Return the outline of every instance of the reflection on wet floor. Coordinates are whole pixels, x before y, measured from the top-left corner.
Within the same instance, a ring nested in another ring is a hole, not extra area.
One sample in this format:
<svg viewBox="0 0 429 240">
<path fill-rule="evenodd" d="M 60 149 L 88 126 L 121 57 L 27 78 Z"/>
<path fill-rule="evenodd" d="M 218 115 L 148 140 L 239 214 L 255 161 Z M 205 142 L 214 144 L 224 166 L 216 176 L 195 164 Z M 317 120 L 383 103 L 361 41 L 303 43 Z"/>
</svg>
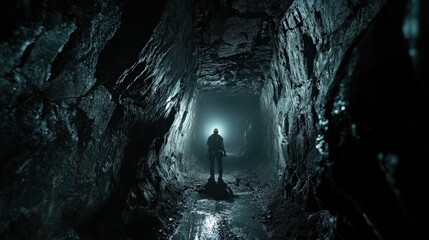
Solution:
<svg viewBox="0 0 429 240">
<path fill-rule="evenodd" d="M 224 183 L 214 183 L 209 181 L 203 188 L 193 193 L 187 204 L 187 209 L 184 213 L 180 224 L 174 232 L 170 239 L 174 240 L 179 239 L 192 239 L 196 240 L 207 239 L 267 239 L 267 235 L 262 224 L 258 221 L 258 217 L 262 212 L 261 206 L 252 200 L 252 191 L 235 192 L 227 185 L 233 182 L 231 176 L 224 176 Z"/>
</svg>

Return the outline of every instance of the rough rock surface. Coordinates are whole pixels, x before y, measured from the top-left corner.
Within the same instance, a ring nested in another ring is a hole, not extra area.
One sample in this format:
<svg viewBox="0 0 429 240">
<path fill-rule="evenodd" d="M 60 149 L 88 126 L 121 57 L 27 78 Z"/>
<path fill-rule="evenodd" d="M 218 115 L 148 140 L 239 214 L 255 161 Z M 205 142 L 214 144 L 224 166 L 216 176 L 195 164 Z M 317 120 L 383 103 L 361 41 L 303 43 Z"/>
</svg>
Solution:
<svg viewBox="0 0 429 240">
<path fill-rule="evenodd" d="M 93 75 L 99 53 L 119 25 L 120 10 L 116 2 L 81 1 L 74 4 L 48 2 L 32 3 L 28 5 L 20 3 L 16 17 L 17 27 L 11 30 L 9 40 L 0 42 L 1 120 L 1 167 L 0 206 L 2 214 L 0 220 L 0 236 L 7 239 L 27 238 L 77 238 L 76 225 L 79 220 L 86 220 L 108 196 L 111 185 L 109 167 L 116 161 L 113 150 L 107 156 L 103 146 L 110 145 L 105 132 L 116 106 L 109 92 L 102 86 L 95 86 L 96 80 Z M 85 207 L 85 211 L 78 210 Z"/>
<path fill-rule="evenodd" d="M 197 72 L 199 93 L 203 95 L 229 96 L 240 95 L 259 95 L 264 82 L 263 73 L 267 71 L 273 51 L 273 45 L 275 38 L 275 32 L 279 16 L 286 5 L 279 0 L 269 1 L 246 1 L 242 0 L 222 1 L 199 0 L 193 2 L 193 11 L 195 40 L 199 62 L 199 67 Z"/>
<path fill-rule="evenodd" d="M 335 2 L 313 1 L 295 1 L 286 12 L 278 31 L 278 40 L 265 85 L 261 95 L 261 107 L 266 119 L 265 141 L 268 158 L 273 160 L 273 168 L 278 171 L 283 183 L 285 196 L 306 210 L 318 211 L 322 209 L 329 209 L 334 219 L 331 224 L 335 229 L 335 238 L 342 239 L 423 239 L 428 237 L 424 231 L 428 227 L 420 221 L 427 212 L 425 205 L 426 198 L 419 197 L 420 189 L 427 189 L 427 165 L 419 156 L 427 156 L 426 150 L 428 129 L 424 124 L 427 120 L 427 82 L 421 78 L 427 73 L 418 67 L 426 56 L 427 48 L 416 44 L 426 36 L 423 30 L 420 35 L 410 34 L 405 42 L 403 33 L 404 17 L 407 10 L 408 21 L 423 21 L 419 14 L 423 9 L 414 10 L 416 2 L 410 1 L 408 9 L 405 1 L 339 1 Z M 414 47 L 417 53 L 413 59 L 414 69 L 407 52 Z M 321 211 L 322 222 L 328 223 L 332 218 Z"/>
<path fill-rule="evenodd" d="M 105 62 L 105 58 L 118 57 L 104 46 L 114 46 L 109 40 L 125 33 L 117 30 L 125 27 L 127 14 L 121 1 L 92 1 L 58 3 L 54 1 L 31 2 L 23 1 L 5 8 L 5 12 L 11 9 L 17 11 L 10 31 L 2 34 L 0 46 L 1 135 L 0 236 L 7 239 L 74 239 L 89 237 L 99 239 L 113 239 L 152 235 L 163 226 L 169 206 L 163 203 L 168 198 L 172 200 L 179 195 L 176 191 L 181 186 L 181 171 L 185 166 L 183 158 L 193 117 L 193 99 L 191 98 L 195 84 L 192 75 L 195 70 L 191 37 L 191 23 L 189 3 L 185 1 L 170 1 L 160 20 L 163 4 L 154 10 L 147 6 L 146 11 L 158 11 L 153 22 L 159 23 L 157 28 L 145 29 L 151 38 L 144 49 L 137 49 L 135 63 L 130 59 L 128 63 L 116 65 L 113 70 L 104 64 L 98 66 L 98 62 Z M 117 78 L 102 79 L 109 75 L 104 72 L 116 73 L 121 72 Z"/>
<path fill-rule="evenodd" d="M 427 124 L 429 120 L 429 108 L 427 104 L 429 97 L 427 83 L 419 78 L 427 74 L 427 70 L 418 69 L 419 60 L 413 61 L 412 56 L 427 54 L 427 46 L 414 47 L 407 42 L 404 27 L 408 21 L 418 21 L 418 15 L 405 17 L 409 14 L 406 2 L 400 1 L 391 1 L 370 26 L 348 51 L 335 77 L 322 119 L 324 123 L 321 144 L 325 157 L 321 164 L 322 168 L 318 180 L 318 196 L 323 206 L 336 213 L 338 233 L 343 239 L 427 239 L 429 235 L 427 231 L 429 224 L 424 220 L 428 212 L 427 202 L 429 198 L 420 192 L 429 187 L 427 154 L 429 128 Z"/>
<path fill-rule="evenodd" d="M 313 208 L 311 199 L 312 191 L 310 181 L 316 167 L 315 162 L 321 157 L 316 148 L 317 132 L 319 128 L 319 115 L 325 100 L 327 92 L 330 88 L 335 74 L 347 49 L 378 12 L 383 5 L 383 1 L 374 1 L 370 3 L 357 5 L 352 2 L 341 1 L 328 3 L 321 1 L 295 1 L 285 13 L 278 31 L 278 40 L 275 47 L 275 53 L 272 60 L 270 69 L 266 74 L 267 80 L 261 95 L 261 106 L 266 124 L 266 147 L 268 158 L 273 160 L 273 167 L 278 170 L 284 182 L 285 194 L 301 205 L 311 204 L 305 208 Z"/>
</svg>

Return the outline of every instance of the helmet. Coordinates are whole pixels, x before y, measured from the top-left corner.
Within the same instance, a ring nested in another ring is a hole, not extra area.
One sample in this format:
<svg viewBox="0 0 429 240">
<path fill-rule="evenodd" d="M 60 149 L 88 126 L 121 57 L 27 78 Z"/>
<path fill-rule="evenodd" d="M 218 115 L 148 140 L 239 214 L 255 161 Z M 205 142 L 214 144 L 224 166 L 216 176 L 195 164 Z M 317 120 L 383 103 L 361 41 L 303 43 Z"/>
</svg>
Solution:
<svg viewBox="0 0 429 240">
<path fill-rule="evenodd" d="M 216 133 L 218 133 L 219 132 L 217 128 L 214 128 L 213 132 Z"/>
</svg>

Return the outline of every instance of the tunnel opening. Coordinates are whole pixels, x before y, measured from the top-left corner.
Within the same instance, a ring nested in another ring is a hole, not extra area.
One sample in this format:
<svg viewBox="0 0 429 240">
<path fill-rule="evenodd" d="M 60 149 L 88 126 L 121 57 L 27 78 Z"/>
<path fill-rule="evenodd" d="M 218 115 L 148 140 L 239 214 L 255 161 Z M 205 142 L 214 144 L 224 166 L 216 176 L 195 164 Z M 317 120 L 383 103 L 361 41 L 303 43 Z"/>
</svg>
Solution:
<svg viewBox="0 0 429 240">
<path fill-rule="evenodd" d="M 207 140 L 215 128 L 219 129 L 219 133 L 224 139 L 224 143 L 227 156 L 224 161 L 225 169 L 227 170 L 231 169 L 250 168 L 260 161 L 260 156 L 262 147 L 261 143 L 262 135 L 262 124 L 261 113 L 259 105 L 259 99 L 256 97 L 233 97 L 235 96 L 221 98 L 203 96 L 205 97 L 198 97 L 200 101 L 196 110 L 195 121 L 193 128 L 193 143 L 191 147 L 193 153 L 196 157 L 198 165 L 206 167 L 208 163 L 207 159 L 208 151 Z"/>
</svg>

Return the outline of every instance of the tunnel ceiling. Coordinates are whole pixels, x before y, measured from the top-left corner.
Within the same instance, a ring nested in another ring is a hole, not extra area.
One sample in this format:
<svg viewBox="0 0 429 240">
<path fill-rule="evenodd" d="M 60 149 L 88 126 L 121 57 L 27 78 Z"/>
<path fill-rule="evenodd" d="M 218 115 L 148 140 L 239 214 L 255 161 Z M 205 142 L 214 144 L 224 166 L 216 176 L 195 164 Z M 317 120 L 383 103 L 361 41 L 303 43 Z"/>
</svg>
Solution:
<svg viewBox="0 0 429 240">
<path fill-rule="evenodd" d="M 199 94 L 215 96 L 259 95 L 263 84 L 263 73 L 267 71 L 273 52 L 273 45 L 278 15 L 284 7 L 280 0 L 265 1 L 255 0 L 250 1 L 246 0 L 218 1 L 198 0 L 193 2 L 192 9 L 194 27 L 194 40 L 196 47 L 196 52 L 199 59 L 199 67 L 197 73 Z"/>
</svg>

